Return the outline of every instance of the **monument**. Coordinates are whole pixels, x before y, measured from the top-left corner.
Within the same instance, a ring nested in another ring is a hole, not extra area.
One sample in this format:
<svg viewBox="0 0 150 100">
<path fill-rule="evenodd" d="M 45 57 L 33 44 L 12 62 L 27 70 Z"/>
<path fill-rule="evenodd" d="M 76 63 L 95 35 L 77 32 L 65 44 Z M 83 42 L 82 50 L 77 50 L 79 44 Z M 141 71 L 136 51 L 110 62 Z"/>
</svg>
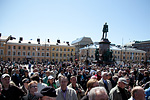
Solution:
<svg viewBox="0 0 150 100">
<path fill-rule="evenodd" d="M 112 52 L 110 50 L 110 43 L 112 43 L 108 40 L 107 36 L 108 28 L 108 26 L 106 22 L 103 27 L 103 31 L 102 29 L 103 34 L 100 42 L 99 43 L 99 63 L 102 64 L 110 64 L 112 61 Z"/>
</svg>

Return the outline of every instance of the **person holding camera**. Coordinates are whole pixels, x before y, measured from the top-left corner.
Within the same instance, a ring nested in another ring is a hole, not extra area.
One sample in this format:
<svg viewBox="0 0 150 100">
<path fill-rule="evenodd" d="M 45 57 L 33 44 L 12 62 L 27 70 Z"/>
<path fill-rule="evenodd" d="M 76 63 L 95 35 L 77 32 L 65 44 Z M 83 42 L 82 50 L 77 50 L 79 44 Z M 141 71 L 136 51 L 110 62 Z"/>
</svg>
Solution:
<svg viewBox="0 0 150 100">
<path fill-rule="evenodd" d="M 76 91 L 78 99 L 78 100 L 82 100 L 80 99 L 84 96 L 85 92 L 80 84 L 77 83 L 77 79 L 76 76 L 71 76 L 70 81 L 71 83 L 67 86 L 71 88 L 72 88 Z"/>
</svg>

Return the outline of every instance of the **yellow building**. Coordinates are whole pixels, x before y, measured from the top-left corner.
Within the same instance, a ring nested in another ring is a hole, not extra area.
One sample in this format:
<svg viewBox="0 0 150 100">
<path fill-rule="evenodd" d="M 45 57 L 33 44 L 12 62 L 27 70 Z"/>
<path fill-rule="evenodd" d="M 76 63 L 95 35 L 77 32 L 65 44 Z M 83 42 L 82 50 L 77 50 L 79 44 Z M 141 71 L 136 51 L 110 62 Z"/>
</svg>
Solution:
<svg viewBox="0 0 150 100">
<path fill-rule="evenodd" d="M 116 63 L 120 64 L 121 62 L 122 64 L 127 63 L 141 63 L 146 61 L 145 56 L 146 58 L 146 52 L 142 50 L 140 50 L 133 48 L 129 48 L 125 47 L 123 48 L 119 48 L 115 46 L 110 46 L 110 50 L 112 51 L 112 58 L 113 56 L 112 61 L 113 59 Z M 86 61 L 87 59 L 91 62 L 95 60 L 95 51 L 97 47 L 98 49 L 99 45 L 90 45 L 89 47 L 85 47 L 80 49 L 80 62 L 82 63 Z"/>
<path fill-rule="evenodd" d="M 21 62 L 19 61 L 26 63 L 30 61 L 31 62 L 35 61 L 40 62 L 53 62 L 70 61 L 71 57 L 74 61 L 75 51 L 75 46 L 70 45 L 68 42 L 64 43 L 57 43 L 59 42 L 53 43 L 49 41 L 44 42 L 40 42 L 40 39 L 37 39 L 37 41 L 29 40 L 23 40 L 22 36 L 19 40 L 13 39 L 11 40 L 7 38 L 4 39 L 4 42 L 0 42 L 3 44 L 3 48 L 1 45 L 1 49 L 3 53 L 3 55 L 1 55 L 1 58 L 5 61 L 10 61 Z"/>
</svg>

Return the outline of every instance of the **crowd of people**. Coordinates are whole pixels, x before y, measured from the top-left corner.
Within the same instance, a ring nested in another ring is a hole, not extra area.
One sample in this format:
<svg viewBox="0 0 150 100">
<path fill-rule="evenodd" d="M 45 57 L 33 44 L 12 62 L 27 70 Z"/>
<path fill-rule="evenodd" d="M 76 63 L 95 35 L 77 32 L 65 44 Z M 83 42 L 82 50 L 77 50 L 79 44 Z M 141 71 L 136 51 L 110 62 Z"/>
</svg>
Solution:
<svg viewBox="0 0 150 100">
<path fill-rule="evenodd" d="M 78 62 L 67 62 L 56 64 L 33 64 L 23 65 L 15 63 L 7 62 L 8 63 L 2 62 L 0 64 L 0 100 L 150 100 L 150 66 L 146 66 L 137 64 L 127 64 L 126 66 L 120 65 L 99 65 L 95 64 L 85 65 Z"/>
</svg>

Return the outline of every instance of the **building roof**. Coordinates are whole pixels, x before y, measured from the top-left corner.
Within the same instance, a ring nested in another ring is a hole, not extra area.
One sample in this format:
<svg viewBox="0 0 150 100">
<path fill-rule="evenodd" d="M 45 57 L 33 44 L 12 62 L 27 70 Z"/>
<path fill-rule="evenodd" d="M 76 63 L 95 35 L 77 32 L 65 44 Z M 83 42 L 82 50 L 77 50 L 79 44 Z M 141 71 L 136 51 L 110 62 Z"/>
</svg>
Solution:
<svg viewBox="0 0 150 100">
<path fill-rule="evenodd" d="M 80 38 L 75 39 L 77 40 L 72 41 L 71 45 L 72 44 L 73 45 L 77 45 L 78 43 L 86 45 L 85 44 L 93 43 L 93 42 L 90 37 L 82 37 Z"/>
<path fill-rule="evenodd" d="M 122 51 L 121 50 L 123 51 L 134 52 L 147 53 L 145 51 L 134 48 L 130 48 L 126 47 L 127 48 L 120 48 L 115 46 L 111 46 L 110 44 L 110 50 Z M 84 49 L 88 49 L 93 48 L 94 49 L 99 48 L 99 45 L 90 45 L 89 47 L 85 46 L 87 47 L 81 48 L 81 50 Z"/>
<path fill-rule="evenodd" d="M 24 40 L 20 42 L 22 43 L 19 43 L 19 40 L 17 40 L 13 39 L 15 40 L 10 40 L 6 43 L 11 44 L 18 44 L 31 45 L 38 45 L 43 46 L 48 45 L 46 46 L 55 45 L 64 46 L 68 46 L 68 44 L 67 43 L 63 43 L 51 42 L 47 42 L 41 41 L 39 45 L 37 41 L 29 40 Z M 69 46 L 74 46 L 70 44 L 69 44 Z"/>
<path fill-rule="evenodd" d="M 1 36 L 0 39 L 0 41 L 4 41 L 9 37 L 7 36 Z"/>
</svg>

